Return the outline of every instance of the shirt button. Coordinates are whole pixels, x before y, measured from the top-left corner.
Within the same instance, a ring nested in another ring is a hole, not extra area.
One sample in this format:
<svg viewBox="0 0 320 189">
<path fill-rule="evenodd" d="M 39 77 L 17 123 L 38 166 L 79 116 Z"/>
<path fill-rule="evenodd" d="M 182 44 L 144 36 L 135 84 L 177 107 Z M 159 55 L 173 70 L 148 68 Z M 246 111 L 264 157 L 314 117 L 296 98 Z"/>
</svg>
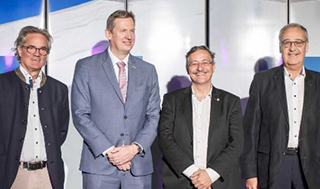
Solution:
<svg viewBox="0 0 320 189">
<path fill-rule="evenodd" d="M 125 119 L 129 118 L 125 115 L 124 118 Z"/>
<path fill-rule="evenodd" d="M 124 136 L 124 133 L 121 133 L 120 136 Z"/>
<path fill-rule="evenodd" d="M 293 96 L 296 97 L 296 95 Z"/>
</svg>

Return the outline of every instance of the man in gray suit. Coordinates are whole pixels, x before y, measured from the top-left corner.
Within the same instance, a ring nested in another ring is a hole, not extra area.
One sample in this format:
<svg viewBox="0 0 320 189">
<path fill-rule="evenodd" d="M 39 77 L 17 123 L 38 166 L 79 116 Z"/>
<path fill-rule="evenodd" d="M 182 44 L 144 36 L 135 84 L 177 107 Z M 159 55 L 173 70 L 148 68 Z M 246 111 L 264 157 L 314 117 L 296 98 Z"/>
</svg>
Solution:
<svg viewBox="0 0 320 189">
<path fill-rule="evenodd" d="M 123 189 L 132 188 L 146 189 L 151 188 L 151 175 L 153 168 L 150 147 L 156 136 L 159 117 L 160 103 L 158 80 L 156 71 L 154 66 L 129 54 L 135 42 L 135 21 L 133 13 L 120 10 L 111 14 L 107 21 L 107 27 L 105 34 L 110 43 L 110 47 L 102 53 L 79 60 L 76 66 L 72 88 L 72 111 L 74 124 L 84 140 L 80 169 L 83 175 L 83 188 L 88 189 L 110 189 L 119 188 Z"/>
</svg>

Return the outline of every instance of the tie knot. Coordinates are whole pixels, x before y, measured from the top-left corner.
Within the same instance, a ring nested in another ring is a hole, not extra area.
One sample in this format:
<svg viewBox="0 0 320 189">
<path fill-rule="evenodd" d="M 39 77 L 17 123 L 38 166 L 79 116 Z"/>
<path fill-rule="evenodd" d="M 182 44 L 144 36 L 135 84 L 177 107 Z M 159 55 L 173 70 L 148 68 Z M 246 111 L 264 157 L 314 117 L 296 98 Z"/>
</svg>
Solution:
<svg viewBox="0 0 320 189">
<path fill-rule="evenodd" d="M 123 68 L 127 65 L 125 63 L 121 61 L 122 62 L 118 62 L 117 64 L 119 68 Z"/>
</svg>

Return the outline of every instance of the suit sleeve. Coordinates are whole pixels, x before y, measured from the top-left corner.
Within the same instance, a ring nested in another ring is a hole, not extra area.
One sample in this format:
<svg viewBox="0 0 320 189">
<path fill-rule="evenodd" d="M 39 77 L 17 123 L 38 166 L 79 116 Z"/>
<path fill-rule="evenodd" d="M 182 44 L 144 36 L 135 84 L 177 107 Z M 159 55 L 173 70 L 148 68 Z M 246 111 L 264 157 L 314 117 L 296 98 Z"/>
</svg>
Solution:
<svg viewBox="0 0 320 189">
<path fill-rule="evenodd" d="M 243 148 L 243 134 L 242 115 L 240 103 L 240 99 L 238 97 L 232 102 L 230 111 L 228 116 L 229 124 L 229 135 L 228 142 L 226 145 L 225 149 L 221 152 L 219 156 L 214 159 L 209 160 L 208 165 L 208 167 L 212 168 L 214 170 L 219 174 L 222 179 L 226 177 L 229 172 L 231 168 L 238 164 L 240 155 L 241 155 Z"/>
<path fill-rule="evenodd" d="M 74 75 L 71 94 L 71 105 L 74 125 L 79 132 L 83 138 L 85 142 L 89 147 L 93 153 L 96 158 L 103 153 L 107 149 L 113 146 L 113 145 L 96 125 L 91 117 L 91 99 L 89 87 L 89 72 L 84 63 L 86 63 L 81 60 L 77 62 Z"/>
<path fill-rule="evenodd" d="M 66 139 L 67 134 L 69 125 L 69 120 L 70 116 L 69 109 L 68 90 L 67 86 L 64 86 L 65 89 L 63 91 L 64 98 L 62 103 L 62 109 L 61 116 L 62 114 L 60 129 L 60 136 L 61 142 L 60 140 L 60 145 L 62 145 Z"/>
<path fill-rule="evenodd" d="M 158 131 L 159 135 L 159 146 L 164 156 L 166 161 L 173 169 L 173 170 L 176 174 L 181 176 L 184 170 L 194 163 L 192 159 L 189 158 L 181 148 L 175 141 L 173 134 L 174 129 L 175 125 L 175 104 L 173 96 L 171 96 L 165 95 L 164 98 L 163 102 Z"/>
<path fill-rule="evenodd" d="M 244 178 L 248 179 L 249 178 L 257 177 L 257 148 L 260 128 L 261 120 L 261 109 L 260 105 L 259 84 L 256 74 L 255 77 L 251 85 L 250 90 L 250 94 L 249 98 L 244 117 L 244 132 L 245 136 L 244 145 L 244 151 L 242 155 L 240 163 L 241 163 L 242 173 Z"/>
<path fill-rule="evenodd" d="M 144 125 L 142 130 L 140 130 L 133 141 L 141 145 L 144 151 L 145 152 L 150 149 L 151 146 L 154 140 L 157 135 L 157 129 L 159 121 L 160 103 L 159 87 L 157 74 L 154 65 L 153 67 L 151 77 L 151 87 L 147 105 Z M 143 152 L 142 155 L 144 154 Z"/>
</svg>

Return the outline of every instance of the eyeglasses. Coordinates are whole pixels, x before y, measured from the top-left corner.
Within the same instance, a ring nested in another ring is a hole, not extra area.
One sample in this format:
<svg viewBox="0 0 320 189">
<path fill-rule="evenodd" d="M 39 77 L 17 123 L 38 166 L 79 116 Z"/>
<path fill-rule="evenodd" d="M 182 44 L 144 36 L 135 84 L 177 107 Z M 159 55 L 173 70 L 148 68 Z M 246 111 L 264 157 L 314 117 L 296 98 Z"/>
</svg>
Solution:
<svg viewBox="0 0 320 189">
<path fill-rule="evenodd" d="M 200 62 L 195 62 L 197 61 L 189 63 L 189 66 L 192 67 L 197 67 L 198 65 L 207 66 L 213 64 L 212 60 L 211 62 L 206 61 Z"/>
<path fill-rule="evenodd" d="M 281 43 L 284 48 L 290 48 L 293 43 L 295 47 L 303 47 L 306 42 L 307 41 L 300 40 L 294 41 L 290 41 L 286 40 L 288 41 L 282 41 Z"/>
<path fill-rule="evenodd" d="M 23 46 L 21 47 L 25 48 L 28 53 L 34 55 L 38 50 L 39 52 L 39 54 L 43 56 L 47 55 L 49 52 L 48 48 L 46 47 L 36 48 L 35 46 L 29 45 L 31 46 Z"/>
</svg>

